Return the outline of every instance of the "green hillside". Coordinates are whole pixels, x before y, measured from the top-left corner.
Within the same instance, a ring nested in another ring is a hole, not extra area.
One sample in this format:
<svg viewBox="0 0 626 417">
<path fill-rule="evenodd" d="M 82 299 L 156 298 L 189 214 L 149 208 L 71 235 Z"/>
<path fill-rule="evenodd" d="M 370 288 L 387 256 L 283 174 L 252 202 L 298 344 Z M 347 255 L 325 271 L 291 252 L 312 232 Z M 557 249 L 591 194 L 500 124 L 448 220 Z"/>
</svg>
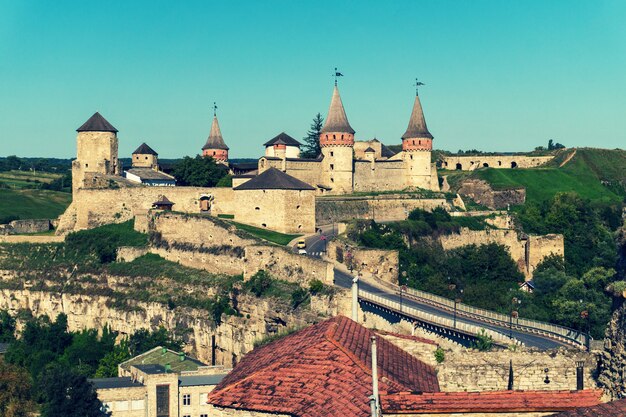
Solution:
<svg viewBox="0 0 626 417">
<path fill-rule="evenodd" d="M 11 189 L 0 189 L 0 224 L 9 218 L 32 219 L 43 219 L 47 218 L 52 219 L 57 217 L 64 212 L 71 202 L 72 197 L 70 193 L 35 189 L 25 189 L 21 190 Z"/>
<path fill-rule="evenodd" d="M 626 150 L 614 150 L 582 148 L 577 150 L 573 157 L 567 162 L 567 157 L 571 154 L 572 150 L 558 154 L 554 161 L 546 167 L 527 169 L 481 169 L 470 174 L 471 177 L 483 179 L 499 189 L 508 188 L 525 187 L 527 192 L 527 201 L 539 202 L 549 199 L 559 192 L 576 192 L 582 197 L 601 203 L 617 203 L 623 201 L 626 197 Z"/>
</svg>

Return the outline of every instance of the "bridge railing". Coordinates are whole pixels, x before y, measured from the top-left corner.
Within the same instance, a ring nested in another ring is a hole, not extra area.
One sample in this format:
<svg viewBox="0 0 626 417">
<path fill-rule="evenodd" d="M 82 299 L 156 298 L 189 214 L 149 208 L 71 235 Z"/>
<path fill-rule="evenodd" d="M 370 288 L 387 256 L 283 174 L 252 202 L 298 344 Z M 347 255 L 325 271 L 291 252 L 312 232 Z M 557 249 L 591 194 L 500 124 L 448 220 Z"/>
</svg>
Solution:
<svg viewBox="0 0 626 417">
<path fill-rule="evenodd" d="M 470 306 L 462 303 L 456 303 L 456 310 L 458 314 L 465 315 L 488 322 L 496 323 L 504 327 L 514 326 L 517 329 L 533 333 L 540 333 L 546 335 L 564 339 L 564 341 L 583 347 L 588 345 L 588 335 L 579 331 L 563 326 L 522 318 L 516 318 L 511 322 L 510 316 L 503 314 Z M 446 308 L 452 310 L 455 308 L 454 301 L 447 298 L 411 288 L 402 291 L 403 295 L 420 299 L 426 301 L 430 304 Z M 398 293 L 401 291 L 400 287 L 390 284 Z"/>
<path fill-rule="evenodd" d="M 402 305 L 398 302 L 393 301 L 378 295 L 359 289 L 358 295 L 360 299 L 364 300 L 402 314 L 436 326 L 457 331 L 468 334 L 477 335 L 481 332 L 490 336 L 497 343 L 509 345 L 513 343 L 519 343 L 516 339 L 508 337 L 501 333 L 475 325 L 458 321 L 454 322 L 452 319 L 446 318 L 411 307 L 406 305 Z"/>
</svg>

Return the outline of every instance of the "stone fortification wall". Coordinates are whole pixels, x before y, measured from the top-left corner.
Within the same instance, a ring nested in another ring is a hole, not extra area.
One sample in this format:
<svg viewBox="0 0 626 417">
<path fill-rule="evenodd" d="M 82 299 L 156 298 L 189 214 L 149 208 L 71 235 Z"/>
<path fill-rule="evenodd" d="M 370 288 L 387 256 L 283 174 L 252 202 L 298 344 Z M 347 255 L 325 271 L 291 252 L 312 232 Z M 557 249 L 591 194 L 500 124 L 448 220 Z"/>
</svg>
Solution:
<svg viewBox="0 0 626 417">
<path fill-rule="evenodd" d="M 265 270 L 276 278 L 298 283 L 306 286 L 312 279 L 317 279 L 328 285 L 333 285 L 334 279 L 334 269 L 331 263 L 316 258 L 295 254 L 289 249 L 276 246 L 258 246 L 247 246 L 245 249 L 244 280 L 249 279 L 253 275 L 260 270 Z"/>
<path fill-rule="evenodd" d="M 526 190 L 523 188 L 515 188 L 499 190 L 495 190 L 485 181 L 477 179 L 467 179 L 461 183 L 458 193 L 472 199 L 476 202 L 492 209 L 505 209 L 510 205 L 520 205 L 525 203 L 526 195 Z"/>
<path fill-rule="evenodd" d="M 28 310 L 36 317 L 47 315 L 54 318 L 60 313 L 65 313 L 68 317 L 68 327 L 70 331 L 79 331 L 86 328 L 100 329 L 107 325 L 122 336 L 130 335 L 140 329 L 156 330 L 160 325 L 170 330 L 185 329 L 184 338 L 187 353 L 210 365 L 214 359 L 215 364 L 230 367 L 246 353 L 252 350 L 255 341 L 276 333 L 287 328 L 300 327 L 319 321 L 319 314 L 308 310 L 295 312 L 271 299 L 261 299 L 250 296 L 240 296 L 237 304 L 242 316 L 225 316 L 221 325 L 216 327 L 206 311 L 179 307 L 172 310 L 163 304 L 135 302 L 136 309 L 132 311 L 117 310 L 106 296 L 46 292 L 40 291 L 1 289 L 0 294 L 0 310 L 8 310 L 13 316 L 22 310 Z M 315 297 L 317 304 L 334 303 L 328 297 L 324 297 L 326 301 L 321 301 Z M 215 336 L 215 358 L 212 357 L 213 346 L 211 340 Z"/>
<path fill-rule="evenodd" d="M 600 362 L 598 369 L 599 373 L 598 380 L 599 384 L 604 390 L 610 400 L 614 400 L 623 398 L 626 391 L 626 380 L 623 375 L 626 375 L 626 307 L 623 297 L 614 300 L 614 310 L 605 334 L 604 345 L 604 349 L 601 351 Z"/>
<path fill-rule="evenodd" d="M 501 169 L 504 168 L 531 168 L 543 165 L 555 157 L 551 155 L 545 156 L 505 155 L 487 156 L 484 155 L 461 156 L 452 155 L 444 157 L 441 162 L 441 168 L 451 170 L 460 169 L 466 171 L 471 171 L 479 168 L 488 167 Z"/>
<path fill-rule="evenodd" d="M 462 228 L 459 233 L 439 236 L 439 240 L 444 250 L 449 250 L 468 245 L 481 245 L 493 243 L 505 246 L 521 272 L 522 272 L 528 280 L 537 266 L 544 258 L 552 254 L 560 256 L 564 256 L 564 240 L 562 235 L 557 235 L 553 234 L 542 236 L 530 236 L 526 239 L 520 239 L 516 230 L 504 229 L 471 230 L 466 228 Z"/>
<path fill-rule="evenodd" d="M 316 202 L 316 225 L 323 225 L 356 219 L 373 219 L 377 221 L 390 221 L 405 220 L 410 212 L 416 208 L 431 211 L 435 208 L 440 207 L 449 208 L 449 203 L 443 198 L 424 199 L 400 194 L 357 197 L 317 197 Z"/>
<path fill-rule="evenodd" d="M 31 233 L 40 233 L 44 232 L 49 231 L 51 227 L 51 223 L 49 219 L 28 219 L 24 220 L 16 220 L 12 221 L 7 224 L 0 224 L 0 235 L 24 234 Z"/>
<path fill-rule="evenodd" d="M 291 190 L 269 189 L 267 190 L 235 190 L 236 209 L 234 211 L 236 221 L 261 228 L 265 228 L 283 233 L 313 233 L 315 229 L 315 190 Z"/>
<path fill-rule="evenodd" d="M 540 351 L 528 349 L 519 349 L 518 351 L 504 350 L 485 352 L 467 349 L 451 350 L 446 349 L 444 362 L 436 366 L 437 373 L 442 391 L 452 392 L 457 391 L 507 390 L 510 360 L 513 364 L 513 389 L 518 390 L 575 390 L 577 386 L 576 373 L 577 362 L 584 362 L 584 389 L 596 388 L 594 376 L 597 366 L 598 359 L 595 354 L 576 350 L 567 350 L 563 349 L 547 351 Z M 549 384 L 545 383 L 546 374 L 549 378 Z"/>
<path fill-rule="evenodd" d="M 200 198 L 204 196 L 213 196 L 211 214 L 233 213 L 235 207 L 234 203 L 234 191 L 230 188 L 176 187 L 123 187 L 115 189 L 81 189 L 74 191 L 73 202 L 60 219 L 57 233 L 64 233 L 74 230 L 78 230 L 96 227 L 106 224 L 126 221 L 134 217 L 136 213 L 140 213 L 150 209 L 153 203 L 158 200 L 161 195 L 165 195 L 168 199 L 175 203 L 173 210 L 191 213 L 200 213 Z"/>
<path fill-rule="evenodd" d="M 354 162 L 354 192 L 367 192 L 385 190 L 402 190 L 407 188 L 407 183 L 405 166 L 404 161 L 378 161 L 374 162 L 370 161 L 358 160 Z"/>
<path fill-rule="evenodd" d="M 351 264 L 354 270 L 360 272 L 366 272 L 375 276 L 382 281 L 398 284 L 399 251 L 395 250 L 389 250 L 362 248 L 337 239 L 328 242 L 327 255 L 330 259 L 347 265 Z"/>
<path fill-rule="evenodd" d="M 0 243 L 37 243 L 41 244 L 46 243 L 60 243 L 64 241 L 65 237 L 63 236 L 31 235 L 0 235 Z"/>
<path fill-rule="evenodd" d="M 259 241 L 237 230 L 235 226 L 219 219 L 209 216 L 193 215 L 181 213 L 152 210 L 147 213 L 148 219 L 148 231 L 152 233 L 159 233 L 160 239 L 172 243 L 182 243 L 206 247 L 227 245 L 239 247 L 257 243 Z"/>
<path fill-rule="evenodd" d="M 321 161 L 315 160 L 293 160 L 271 159 L 261 158 L 259 161 L 259 174 L 272 167 L 273 167 L 282 171 L 315 187 L 319 184 L 322 184 L 322 166 Z"/>
<path fill-rule="evenodd" d="M 564 242 L 564 237 L 560 234 L 547 234 L 549 235 L 537 236 L 528 236 L 527 244 L 528 248 L 528 257 L 527 262 L 528 268 L 528 272 L 531 276 L 538 264 L 540 264 L 543 259 L 551 255 L 556 255 L 561 257 L 565 257 Z"/>
</svg>

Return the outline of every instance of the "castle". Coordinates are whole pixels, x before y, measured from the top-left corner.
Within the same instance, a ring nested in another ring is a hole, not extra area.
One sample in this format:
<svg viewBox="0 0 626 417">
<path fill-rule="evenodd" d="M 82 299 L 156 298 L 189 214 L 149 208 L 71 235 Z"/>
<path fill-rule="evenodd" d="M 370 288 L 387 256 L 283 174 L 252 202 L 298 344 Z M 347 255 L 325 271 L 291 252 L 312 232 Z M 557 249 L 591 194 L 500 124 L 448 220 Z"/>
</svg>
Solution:
<svg viewBox="0 0 626 417">
<path fill-rule="evenodd" d="M 355 141 L 355 132 L 348 120 L 337 85 L 335 85 L 327 117 L 319 137 L 321 153 L 316 159 L 300 158 L 300 142 L 283 132 L 264 144 L 266 154 L 259 159 L 256 173 L 260 174 L 271 168 L 275 168 L 312 186 L 317 190 L 317 194 L 351 194 L 355 192 L 390 191 L 397 191 L 420 188 L 439 192 L 439 186 L 436 167 L 431 161 L 431 154 L 433 137 L 427 127 L 419 96 L 416 92 L 413 108 L 406 131 L 402 136 L 402 151 L 394 153 L 376 139 L 368 141 Z M 203 155 L 212 157 L 221 163 L 228 163 L 228 149 L 222 137 L 217 118 L 214 114 L 210 135 L 206 143 L 202 148 Z M 249 179 L 250 175 L 235 178 L 235 184 L 241 184 Z"/>
</svg>

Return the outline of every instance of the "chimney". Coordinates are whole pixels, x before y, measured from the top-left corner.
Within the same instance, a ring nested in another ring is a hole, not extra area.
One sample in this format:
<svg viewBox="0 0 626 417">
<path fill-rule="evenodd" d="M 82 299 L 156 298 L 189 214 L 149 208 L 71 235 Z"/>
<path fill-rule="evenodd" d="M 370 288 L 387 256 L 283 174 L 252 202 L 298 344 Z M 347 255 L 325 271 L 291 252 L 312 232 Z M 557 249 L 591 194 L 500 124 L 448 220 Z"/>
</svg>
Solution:
<svg viewBox="0 0 626 417">
<path fill-rule="evenodd" d="M 380 404 L 379 399 L 378 380 L 377 357 L 377 349 L 376 336 L 372 336 L 371 339 L 372 345 L 371 349 L 372 371 L 372 382 L 373 396 L 372 417 L 378 417 L 380 414 Z"/>
<path fill-rule="evenodd" d="M 353 278 L 352 285 L 352 317 L 351 317 L 353 321 L 358 322 L 358 276 Z"/>
<path fill-rule="evenodd" d="M 170 363 L 166 363 L 165 366 L 165 371 L 166 373 L 170 373 L 171 371 L 171 365 Z"/>
</svg>

